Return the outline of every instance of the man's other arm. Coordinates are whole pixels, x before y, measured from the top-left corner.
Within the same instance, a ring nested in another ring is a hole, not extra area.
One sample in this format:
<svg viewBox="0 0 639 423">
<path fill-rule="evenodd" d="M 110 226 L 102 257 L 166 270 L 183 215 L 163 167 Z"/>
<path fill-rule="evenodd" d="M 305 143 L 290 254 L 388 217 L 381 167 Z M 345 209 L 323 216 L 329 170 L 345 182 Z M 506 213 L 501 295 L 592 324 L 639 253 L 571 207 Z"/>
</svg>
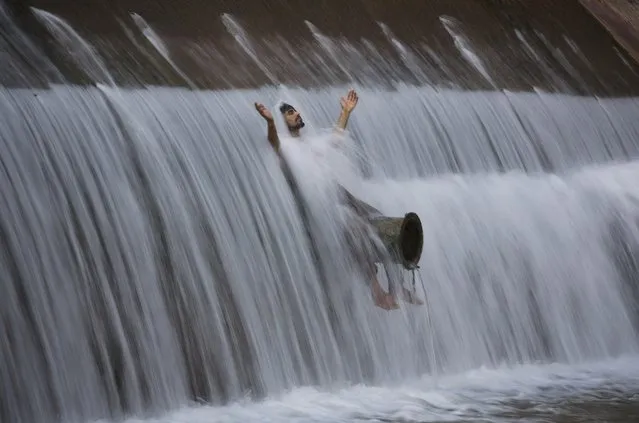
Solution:
<svg viewBox="0 0 639 423">
<path fill-rule="evenodd" d="M 266 120 L 267 124 L 267 136 L 268 140 L 275 152 L 279 154 L 280 150 L 280 142 L 273 117 L 271 113 L 264 105 L 259 103 L 255 103 L 255 107 L 259 114 Z"/>
<path fill-rule="evenodd" d="M 348 92 L 347 96 L 342 98 L 340 102 L 341 106 L 341 110 L 336 126 L 337 129 L 342 131 L 346 129 L 350 115 L 354 109 L 357 104 L 358 100 L 358 96 L 356 92 L 352 89 Z"/>
</svg>

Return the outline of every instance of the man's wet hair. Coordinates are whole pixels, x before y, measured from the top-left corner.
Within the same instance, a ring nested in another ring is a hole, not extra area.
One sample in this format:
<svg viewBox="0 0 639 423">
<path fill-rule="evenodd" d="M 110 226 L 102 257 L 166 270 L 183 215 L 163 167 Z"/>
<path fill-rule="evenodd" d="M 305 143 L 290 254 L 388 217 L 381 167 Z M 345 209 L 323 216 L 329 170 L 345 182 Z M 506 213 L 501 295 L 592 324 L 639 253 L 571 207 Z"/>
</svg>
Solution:
<svg viewBox="0 0 639 423">
<path fill-rule="evenodd" d="M 283 103 L 280 107 L 279 109 L 282 114 L 283 114 L 289 111 L 289 110 L 293 110 L 294 112 L 295 108 L 291 105 L 286 103 Z"/>
</svg>

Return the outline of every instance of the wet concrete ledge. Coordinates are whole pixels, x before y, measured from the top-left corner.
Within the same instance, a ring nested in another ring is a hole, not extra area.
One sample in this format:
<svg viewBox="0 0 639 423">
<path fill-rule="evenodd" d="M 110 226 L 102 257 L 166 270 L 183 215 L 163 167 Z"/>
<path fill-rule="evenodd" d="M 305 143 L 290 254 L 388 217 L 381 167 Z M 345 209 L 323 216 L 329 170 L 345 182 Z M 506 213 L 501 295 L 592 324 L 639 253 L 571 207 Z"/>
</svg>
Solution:
<svg viewBox="0 0 639 423">
<path fill-rule="evenodd" d="M 10 0 L 8 4 L 14 22 L 62 72 L 65 83 L 94 84 L 96 78 L 77 65 L 65 46 L 60 44 L 34 15 L 32 7 L 51 13 L 63 19 L 97 50 L 118 85 L 164 85 L 211 89 L 252 88 L 275 83 L 312 87 L 349 83 L 392 87 L 394 83 L 425 84 L 469 90 L 498 90 L 529 91 L 534 89 L 582 95 L 617 96 L 635 96 L 639 94 L 639 66 L 597 19 L 577 0 L 340 0 L 194 0 L 190 1 L 160 0 Z M 57 79 L 15 47 L 11 56 L 12 65 L 4 67 L 0 81 L 4 86 L 43 85 Z M 130 13 L 137 13 L 160 37 L 178 70 L 167 62 L 134 22 Z M 250 51 L 237 41 L 250 42 Z"/>
</svg>

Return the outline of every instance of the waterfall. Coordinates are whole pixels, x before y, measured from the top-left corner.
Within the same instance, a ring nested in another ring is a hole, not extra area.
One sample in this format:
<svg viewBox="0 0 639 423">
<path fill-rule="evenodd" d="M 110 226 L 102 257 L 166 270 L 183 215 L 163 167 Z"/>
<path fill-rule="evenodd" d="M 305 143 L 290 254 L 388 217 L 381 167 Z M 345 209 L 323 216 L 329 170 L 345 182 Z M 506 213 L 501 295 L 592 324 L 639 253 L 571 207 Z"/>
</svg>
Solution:
<svg viewBox="0 0 639 423">
<path fill-rule="evenodd" d="M 42 88 L 0 87 L 0 230 L 2 281 L 0 285 L 0 421 L 83 421 L 174 409 L 197 402 L 220 404 L 245 398 L 261 398 L 301 386 L 335 387 L 356 384 L 390 384 L 427 374 L 453 373 L 488 366 L 560 362 L 573 364 L 639 352 L 636 259 L 639 250 L 638 121 L 639 101 L 635 98 L 604 98 L 544 92 L 475 91 L 397 84 L 392 89 L 356 84 L 360 99 L 340 155 L 325 160 L 291 146 L 287 151 L 312 220 L 311 232 L 267 139 L 265 124 L 252 107 L 257 100 L 271 107 L 284 98 L 303 111 L 311 142 L 323 142 L 323 131 L 333 125 L 346 86 L 335 84 L 322 90 L 282 85 L 240 90 L 200 90 L 162 86 L 119 87 L 92 47 L 55 15 L 35 12 L 60 39 L 75 46 L 75 58 L 97 78 L 93 87 L 52 81 Z M 331 184 L 329 175 L 390 217 L 416 211 L 424 224 L 424 250 L 416 287 L 426 306 L 416 307 L 401 302 L 401 310 L 387 312 L 374 307 L 367 282 L 354 269 L 341 239 L 339 211 L 321 191 Z M 224 21 L 237 32 L 237 25 L 228 15 Z"/>
<path fill-rule="evenodd" d="M 512 172 L 388 179 L 399 159 L 391 155 L 377 164 L 387 176 L 354 184 L 355 193 L 391 216 L 415 210 L 425 223 L 425 246 L 421 274 L 432 327 L 427 327 L 426 310 L 407 306 L 392 315 L 373 308 L 365 283 L 347 272 L 348 260 L 334 261 L 342 247 L 328 232 L 321 243 L 331 252 L 319 266 L 331 268 L 331 281 L 322 280 L 292 195 L 264 136 L 262 122 L 252 109 L 252 100 L 279 97 L 274 89 L 246 92 L 195 92 L 178 89 L 121 90 L 54 86 L 46 90 L 2 90 L 2 212 L 4 340 L 1 345 L 5 391 L 1 408 L 9 418 L 33 413 L 90 416 L 121 410 L 141 412 L 148 407 L 173 406 L 193 398 L 212 401 L 267 394 L 302 384 L 391 381 L 433 370 L 459 370 L 490 363 L 554 360 L 574 361 L 635 351 L 637 340 L 629 288 L 609 248 L 628 239 L 636 243 L 637 169 L 635 163 L 602 165 L 558 174 Z M 373 151 L 389 148 L 385 140 L 399 138 L 394 115 L 379 116 L 377 137 L 353 136 Z M 365 118 L 386 95 L 361 89 L 362 109 L 353 120 L 354 130 L 373 124 Z M 331 103 L 320 96 L 307 117 L 319 127 Z M 426 100 L 426 92 L 403 93 L 407 103 Z M 613 239 L 612 226 L 621 224 L 625 239 Z M 520 147 L 512 138 L 493 138 L 493 142 Z M 429 148 L 426 139 L 412 147 Z M 323 223 L 330 230 L 330 209 Z M 405 164 L 417 167 L 417 155 Z M 312 95 L 300 90 L 295 98 Z"/>
</svg>

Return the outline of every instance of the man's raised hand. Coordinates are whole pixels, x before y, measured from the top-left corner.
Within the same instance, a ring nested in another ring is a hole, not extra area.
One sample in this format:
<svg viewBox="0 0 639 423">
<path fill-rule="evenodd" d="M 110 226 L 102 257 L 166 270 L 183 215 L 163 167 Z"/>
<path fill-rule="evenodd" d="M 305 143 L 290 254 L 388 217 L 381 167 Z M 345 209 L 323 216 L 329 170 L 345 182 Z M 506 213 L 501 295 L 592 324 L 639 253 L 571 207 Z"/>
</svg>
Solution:
<svg viewBox="0 0 639 423">
<path fill-rule="evenodd" d="M 271 113 L 263 104 L 255 102 L 255 107 L 258 112 L 265 120 L 269 121 L 273 121 L 273 117 Z"/>
<path fill-rule="evenodd" d="M 342 97 L 340 103 L 343 111 L 345 111 L 349 113 L 354 109 L 357 104 L 358 100 L 358 96 L 354 89 L 350 89 L 346 97 Z"/>
</svg>

